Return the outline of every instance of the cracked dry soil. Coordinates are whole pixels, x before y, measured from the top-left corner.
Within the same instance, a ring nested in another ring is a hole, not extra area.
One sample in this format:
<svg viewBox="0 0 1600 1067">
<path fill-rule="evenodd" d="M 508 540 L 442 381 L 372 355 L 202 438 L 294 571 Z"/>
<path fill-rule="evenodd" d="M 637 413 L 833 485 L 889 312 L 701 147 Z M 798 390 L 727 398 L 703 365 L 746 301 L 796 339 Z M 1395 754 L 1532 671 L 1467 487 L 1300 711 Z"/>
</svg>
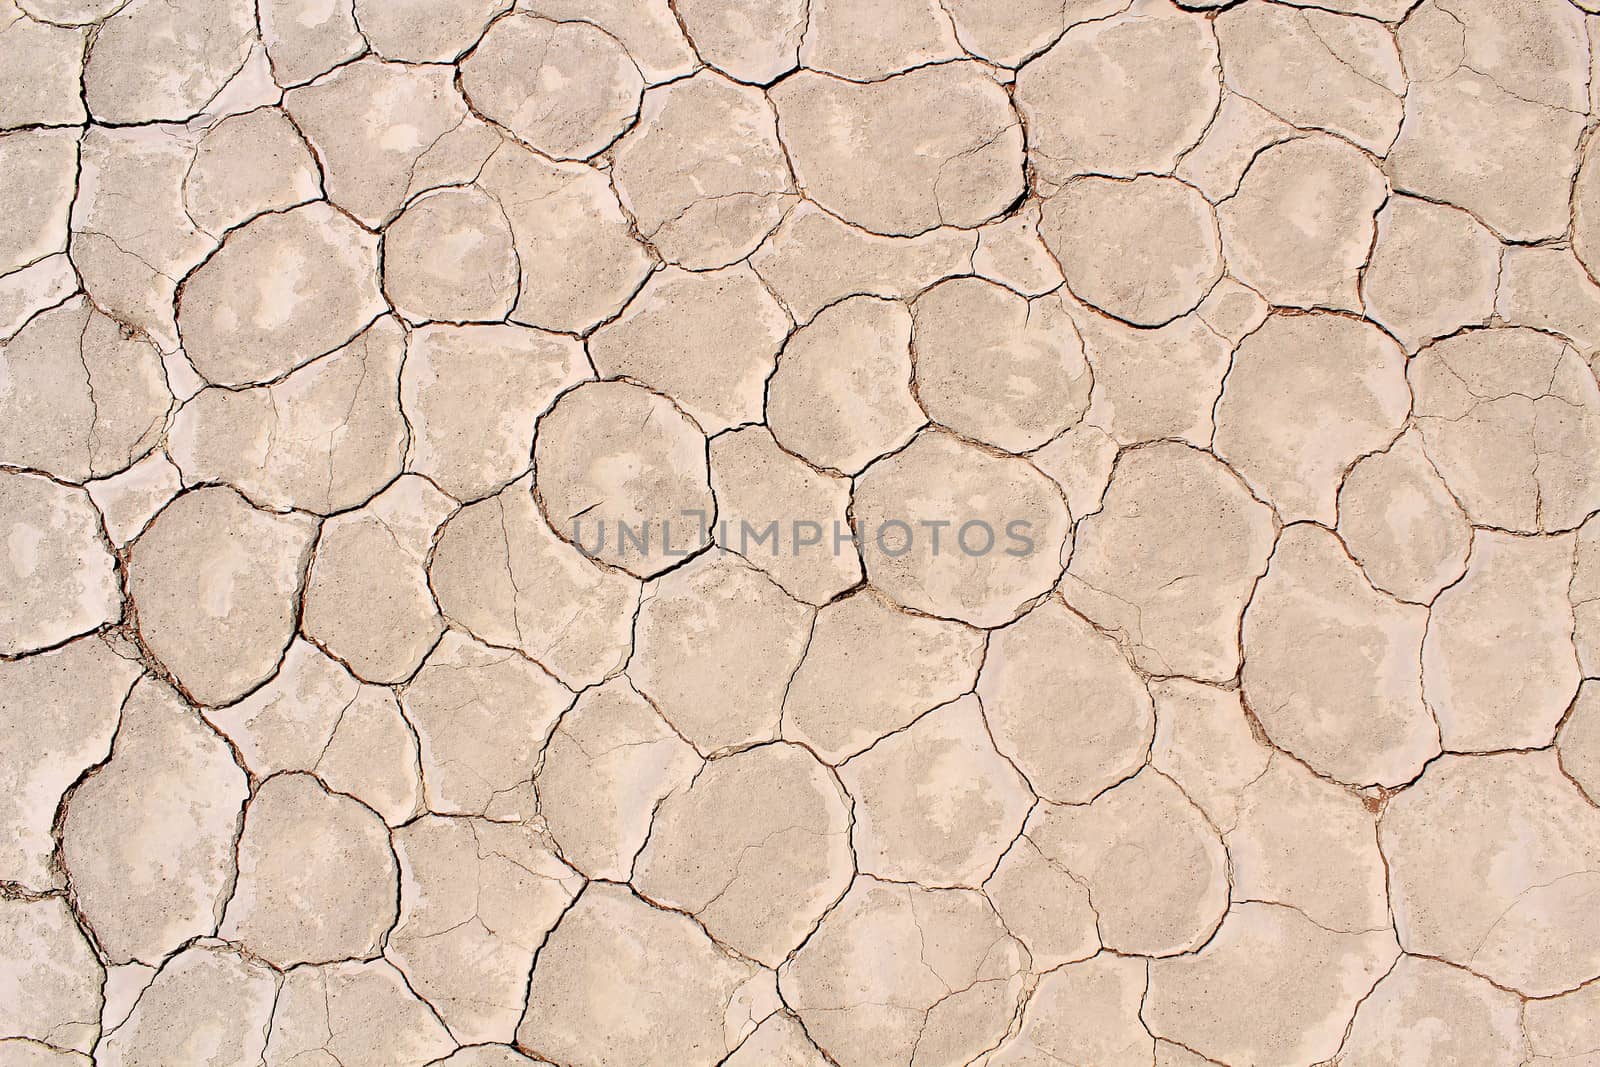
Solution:
<svg viewBox="0 0 1600 1067">
<path fill-rule="evenodd" d="M 0 0 L 0 1067 L 403 1067 L 1071 1064 L 1083 1067 L 1600 1065 L 1600 271 L 1600 2 L 1585 0 L 519 0 Z M 1021 523 L 1030 551 L 953 551 L 955 538 Z M 675 522 L 680 550 L 640 552 L 619 534 Z M 898 522 L 947 540 L 895 547 L 870 534 Z"/>
</svg>

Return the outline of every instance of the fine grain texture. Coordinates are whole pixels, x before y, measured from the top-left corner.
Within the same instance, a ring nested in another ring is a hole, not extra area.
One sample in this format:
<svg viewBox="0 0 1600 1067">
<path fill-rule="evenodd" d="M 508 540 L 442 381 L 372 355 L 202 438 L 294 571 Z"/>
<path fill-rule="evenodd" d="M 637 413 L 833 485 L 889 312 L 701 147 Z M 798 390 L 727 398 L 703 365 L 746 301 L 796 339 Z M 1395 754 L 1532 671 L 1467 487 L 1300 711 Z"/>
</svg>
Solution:
<svg viewBox="0 0 1600 1067">
<path fill-rule="evenodd" d="M 1598 1067 L 1600 1023 L 1600 0 L 0 0 L 0 1067 Z"/>
</svg>

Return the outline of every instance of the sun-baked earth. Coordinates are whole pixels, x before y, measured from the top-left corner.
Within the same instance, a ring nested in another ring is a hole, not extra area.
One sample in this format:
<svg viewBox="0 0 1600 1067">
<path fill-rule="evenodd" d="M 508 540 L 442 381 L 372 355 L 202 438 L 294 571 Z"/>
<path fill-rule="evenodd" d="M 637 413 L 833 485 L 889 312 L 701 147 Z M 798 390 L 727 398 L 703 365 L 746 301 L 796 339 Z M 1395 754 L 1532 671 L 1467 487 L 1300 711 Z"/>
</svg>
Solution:
<svg viewBox="0 0 1600 1067">
<path fill-rule="evenodd" d="M 0 0 L 0 1067 L 1045 1067 L 1579 1067 L 1600 1065 L 1600 35 L 1598 0 Z"/>
</svg>

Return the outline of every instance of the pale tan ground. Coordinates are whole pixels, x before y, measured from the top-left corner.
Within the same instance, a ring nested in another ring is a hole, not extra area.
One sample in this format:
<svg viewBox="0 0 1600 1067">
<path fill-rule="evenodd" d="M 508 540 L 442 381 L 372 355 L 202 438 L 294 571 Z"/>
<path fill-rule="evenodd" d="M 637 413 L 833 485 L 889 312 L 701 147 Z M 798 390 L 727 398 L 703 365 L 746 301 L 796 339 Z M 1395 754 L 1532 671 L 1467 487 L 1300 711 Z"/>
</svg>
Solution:
<svg viewBox="0 0 1600 1067">
<path fill-rule="evenodd" d="M 1600 3 L 1583 0 L 687 0 L 0 0 L 0 1067 L 329 1067 L 1071 1065 L 1082 1067 L 1594 1067 L 1600 1063 L 1600 149 Z M 959 529 L 1026 521 L 1032 552 L 954 552 Z M 886 547 L 869 530 L 890 521 L 947 521 L 944 549 Z M 671 523 L 675 553 L 629 551 L 617 523 Z M 835 523 L 870 532 L 834 552 Z M 770 546 L 740 535 L 777 521 Z"/>
</svg>

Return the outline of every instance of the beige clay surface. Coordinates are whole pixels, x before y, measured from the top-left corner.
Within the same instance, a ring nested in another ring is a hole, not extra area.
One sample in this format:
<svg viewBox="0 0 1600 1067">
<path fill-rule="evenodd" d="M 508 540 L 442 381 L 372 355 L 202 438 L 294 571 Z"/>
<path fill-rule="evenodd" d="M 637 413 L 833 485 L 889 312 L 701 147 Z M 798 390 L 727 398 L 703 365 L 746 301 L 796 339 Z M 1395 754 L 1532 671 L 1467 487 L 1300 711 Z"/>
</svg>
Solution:
<svg viewBox="0 0 1600 1067">
<path fill-rule="evenodd" d="M 0 1067 L 1201 1067 L 1600 1067 L 1600 0 L 0 0 Z"/>
</svg>

